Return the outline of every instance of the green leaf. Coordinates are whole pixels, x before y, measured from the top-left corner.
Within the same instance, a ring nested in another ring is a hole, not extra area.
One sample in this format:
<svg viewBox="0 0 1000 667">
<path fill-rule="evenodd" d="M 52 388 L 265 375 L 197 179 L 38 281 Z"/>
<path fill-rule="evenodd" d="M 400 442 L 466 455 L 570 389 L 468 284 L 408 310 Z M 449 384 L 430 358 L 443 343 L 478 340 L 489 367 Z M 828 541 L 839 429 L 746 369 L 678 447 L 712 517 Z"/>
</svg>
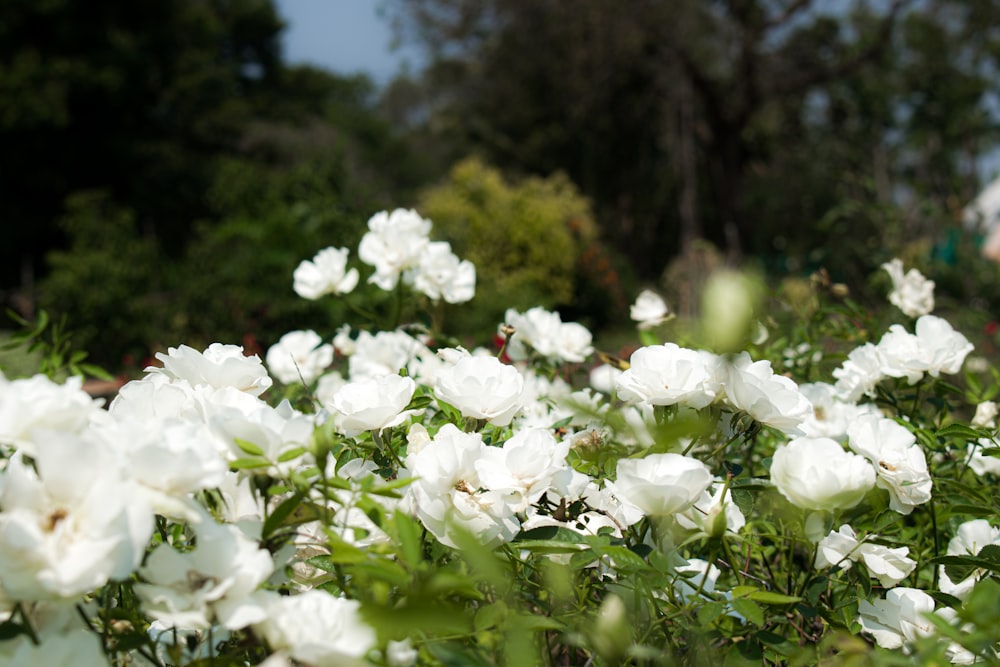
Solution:
<svg viewBox="0 0 1000 667">
<path fill-rule="evenodd" d="M 264 456 L 264 451 L 257 445 L 249 441 L 236 437 L 234 441 L 238 448 L 245 453 L 254 456 Z"/>
<path fill-rule="evenodd" d="M 760 590 L 749 594 L 747 597 L 752 600 L 769 605 L 781 605 L 797 603 L 803 599 L 797 596 L 790 596 L 772 592 Z"/>
<path fill-rule="evenodd" d="M 497 626 L 503 624 L 506 620 L 508 613 L 507 605 L 501 600 L 480 608 L 475 615 L 473 624 L 476 631 L 483 631 Z"/>
<path fill-rule="evenodd" d="M 726 611 L 727 604 L 723 602 L 713 601 L 702 605 L 698 610 L 697 617 L 700 626 L 707 627 Z"/>
<path fill-rule="evenodd" d="M 981 548 L 976 557 L 992 562 L 996 565 L 1000 565 L 1000 545 L 994 544 L 989 544 Z"/>
<path fill-rule="evenodd" d="M 533 632 L 552 630 L 560 631 L 565 629 L 566 625 L 556 619 L 547 616 L 537 615 L 517 614 L 509 619 L 508 624 L 515 629 Z"/>
<path fill-rule="evenodd" d="M 303 499 L 303 495 L 298 492 L 283 501 L 272 511 L 265 521 L 262 530 L 262 534 L 264 538 L 270 537 L 300 505 Z"/>
<path fill-rule="evenodd" d="M 730 494 L 734 502 L 744 516 L 752 516 L 755 504 L 754 494 L 744 488 L 730 488 Z"/>
<path fill-rule="evenodd" d="M 230 469 L 235 470 L 252 469 L 269 467 L 271 465 L 269 461 L 259 458 L 240 458 L 229 463 Z"/>
<path fill-rule="evenodd" d="M 763 610 L 758 604 L 747 598 L 735 598 L 729 602 L 733 610 L 740 614 L 750 622 L 759 627 L 764 625 L 765 620 Z"/>
<path fill-rule="evenodd" d="M 795 651 L 796 647 L 783 637 L 774 633 L 765 630 L 761 630 L 756 633 L 757 640 L 766 645 L 779 654 L 786 656 L 792 655 Z"/>
<path fill-rule="evenodd" d="M 413 518 L 398 510 L 393 514 L 393 522 L 399 541 L 400 554 L 407 564 L 414 568 L 419 567 L 423 554 L 422 529 Z"/>
<path fill-rule="evenodd" d="M 953 423 L 937 431 L 936 435 L 940 438 L 948 438 L 953 437 L 968 440 L 976 440 L 983 436 L 980 432 L 966 425 L 957 423 Z"/>
<path fill-rule="evenodd" d="M 308 451 L 305 447 L 296 447 L 285 451 L 279 455 L 277 462 L 281 463 L 293 460 L 299 458 Z"/>
</svg>

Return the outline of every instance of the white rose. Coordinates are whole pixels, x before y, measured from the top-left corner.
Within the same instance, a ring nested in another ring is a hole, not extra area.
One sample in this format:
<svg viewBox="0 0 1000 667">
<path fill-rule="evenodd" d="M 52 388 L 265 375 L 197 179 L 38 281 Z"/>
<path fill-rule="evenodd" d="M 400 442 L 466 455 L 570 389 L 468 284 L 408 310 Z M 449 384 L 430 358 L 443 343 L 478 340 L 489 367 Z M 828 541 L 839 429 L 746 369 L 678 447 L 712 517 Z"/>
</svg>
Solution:
<svg viewBox="0 0 1000 667">
<path fill-rule="evenodd" d="M 202 353 L 184 344 L 177 348 L 168 348 L 168 354 L 158 353 L 154 356 L 163 363 L 163 368 L 149 367 L 145 369 L 147 373 L 161 373 L 173 381 L 178 380 L 185 381 L 194 387 L 205 385 L 215 388 L 231 387 L 257 397 L 272 385 L 272 381 L 257 355 L 245 356 L 241 346 L 213 343 Z"/>
<path fill-rule="evenodd" d="M 622 459 L 618 461 L 615 483 L 608 483 L 607 487 L 620 499 L 637 507 L 650 516 L 670 515 L 685 511 L 698 501 L 713 481 L 713 476 L 707 466 L 699 460 L 673 453 L 652 454 L 641 459 Z"/>
<path fill-rule="evenodd" d="M 414 210 L 395 209 L 391 214 L 384 211 L 377 213 L 371 217 L 368 223 L 369 230 L 360 241 L 358 249 L 359 259 L 375 268 L 375 272 L 368 281 L 387 291 L 394 289 L 403 271 L 415 267 L 424 248 L 429 242 L 429 235 L 432 224 L 429 220 L 424 219 Z"/>
<path fill-rule="evenodd" d="M 508 501 L 515 511 L 523 511 L 553 487 L 562 494 L 572 476 L 572 469 L 565 463 L 570 444 L 568 440 L 557 442 L 553 434 L 548 429 L 527 429 L 518 432 L 504 443 L 503 447 L 488 447 L 475 465 L 481 482 L 489 489 L 510 495 Z"/>
<path fill-rule="evenodd" d="M 431 441 L 423 444 L 418 451 L 410 451 L 405 459 L 406 473 L 415 480 L 407 489 L 405 498 L 425 527 L 443 544 L 457 549 L 455 538 L 456 529 L 471 533 L 481 544 L 495 546 L 513 539 L 520 527 L 512 509 L 501 494 L 484 488 L 475 463 L 482 458 L 487 448 L 479 433 L 464 433 L 450 423 L 442 427 Z"/>
<path fill-rule="evenodd" d="M 413 271 L 412 280 L 414 288 L 436 302 L 442 300 L 452 304 L 464 303 L 472 299 L 475 293 L 476 277 L 475 266 L 468 260 L 461 260 L 453 254 L 450 244 L 446 242 L 432 242 L 425 246 L 419 258 L 417 266 Z"/>
<path fill-rule="evenodd" d="M 140 563 L 154 528 L 153 513 L 137 485 L 121 476 L 122 468 L 113 449 L 94 438 L 86 439 L 62 432 L 35 430 L 34 464 L 28 464 L 19 451 L 9 461 L 0 482 L 0 579 L 9 598 L 24 601 L 77 597 L 102 586 L 110 580 L 125 580 Z"/>
<path fill-rule="evenodd" d="M 927 279 L 916 269 L 912 268 L 904 275 L 902 262 L 898 257 L 882 265 L 891 278 L 893 287 L 889 295 L 889 301 L 910 317 L 918 317 L 930 313 L 934 308 L 934 293 L 935 283 Z"/>
<path fill-rule="evenodd" d="M 34 445 L 31 436 L 32 429 L 39 428 L 78 434 L 82 433 L 93 417 L 101 412 L 102 401 L 91 398 L 82 388 L 82 377 L 73 376 L 60 385 L 40 374 L 30 378 L 9 381 L 0 374 L 0 444 L 13 445 L 30 455 L 34 455 Z"/>
<path fill-rule="evenodd" d="M 872 343 L 867 343 L 849 352 L 847 360 L 838 368 L 831 373 L 836 380 L 835 388 L 839 399 L 847 403 L 855 403 L 864 395 L 871 397 L 875 397 L 875 387 L 885 376 L 883 370 L 884 362 L 880 348 Z"/>
<path fill-rule="evenodd" d="M 362 432 L 371 430 L 377 431 L 401 424 L 413 411 L 403 411 L 411 400 L 416 388 L 415 382 L 410 378 L 397 375 L 384 375 L 378 377 L 366 378 L 345 384 L 333 396 L 329 405 L 338 414 L 334 416 L 335 423 L 344 434 L 352 437 Z"/>
<path fill-rule="evenodd" d="M 737 410 L 743 410 L 757 421 L 787 433 L 792 433 L 812 414 L 812 404 L 799 390 L 795 382 L 788 378 L 774 373 L 769 360 L 753 362 L 748 353 L 742 351 L 726 369 L 725 393 L 728 400 Z"/>
<path fill-rule="evenodd" d="M 813 412 L 799 428 L 808 437 L 826 437 L 841 441 L 846 439 L 848 426 L 865 414 L 879 414 L 875 404 L 867 403 L 859 405 L 842 401 L 839 397 L 835 387 L 825 383 L 817 382 L 800 385 L 799 389 L 813 405 Z"/>
<path fill-rule="evenodd" d="M 703 408 L 714 401 L 720 388 L 717 376 L 718 358 L 709 353 L 682 348 L 672 343 L 643 347 L 635 351 L 630 358 L 630 366 L 617 380 L 618 395 L 622 400 L 635 402 L 645 401 L 653 405 L 663 406 L 680 404 L 694 408 Z"/>
<path fill-rule="evenodd" d="M 951 325 L 944 319 L 931 315 L 925 315 L 917 320 L 915 327 L 915 335 L 920 344 L 928 372 L 931 376 L 936 377 L 941 373 L 950 374 L 955 374 L 960 371 L 966 357 L 973 349 L 973 345 L 959 332 L 955 331 Z"/>
<path fill-rule="evenodd" d="M 928 636 L 934 634 L 934 626 L 924 615 L 934 611 L 935 604 L 933 598 L 920 589 L 897 587 L 887 592 L 885 599 L 875 600 L 874 604 L 862 599 L 859 604 L 859 621 L 864 631 L 870 633 L 880 647 L 895 649 L 924 636 Z"/>
<path fill-rule="evenodd" d="M 996 424 L 995 420 L 998 414 L 998 407 L 996 402 L 992 401 L 985 401 L 978 404 L 976 410 L 975 414 L 971 422 L 972 426 L 982 428 L 994 428 Z"/>
<path fill-rule="evenodd" d="M 959 526 L 955 536 L 949 542 L 946 555 L 953 556 L 959 555 L 968 556 L 976 556 L 982 548 L 988 545 L 1000 545 L 1000 529 L 993 526 L 983 519 L 977 519 L 965 522 Z M 968 597 L 974 586 L 987 572 L 981 570 L 974 571 L 964 580 L 954 583 L 948 575 L 945 566 L 939 566 L 939 586 L 941 591 L 957 597 L 964 600 Z"/>
<path fill-rule="evenodd" d="M 643 290 L 637 297 L 635 302 L 630 308 L 630 316 L 632 320 L 637 322 L 639 329 L 650 329 L 667 320 L 669 316 L 669 308 L 660 295 L 651 290 Z"/>
<path fill-rule="evenodd" d="M 344 664 L 352 658 L 361 658 L 376 645 L 376 632 L 361 619 L 359 601 L 336 597 L 320 589 L 313 589 L 297 595 L 288 596 L 274 595 L 269 597 L 266 619 L 255 626 L 255 630 L 261 633 L 272 649 L 285 651 L 297 661 L 318 667 L 331 667 Z"/>
<path fill-rule="evenodd" d="M 256 591 L 274 570 L 274 563 L 269 552 L 247 536 L 236 526 L 219 524 L 211 517 L 206 516 L 193 527 L 198 540 L 194 549 L 181 553 L 168 544 L 161 544 L 152 551 L 140 573 L 145 582 L 136 584 L 135 590 L 142 603 L 142 610 L 151 617 L 167 624 L 185 628 L 209 628 L 215 619 L 229 630 L 236 630 L 264 620 L 267 614 Z"/>
<path fill-rule="evenodd" d="M 524 386 L 523 378 L 515 367 L 504 364 L 494 357 L 469 356 L 459 359 L 455 364 L 438 370 L 433 390 L 439 399 L 457 408 L 463 416 L 478 419 L 484 419 L 498 426 L 506 426 L 521 406 L 521 397 Z"/>
<path fill-rule="evenodd" d="M 322 339 L 314 330 L 288 332 L 268 349 L 265 359 L 271 375 L 284 384 L 303 382 L 308 385 L 319 376 L 332 363 L 334 355 L 333 345 L 323 344 Z"/>
<path fill-rule="evenodd" d="M 315 300 L 327 294 L 343 294 L 351 292 L 358 283 L 359 275 L 357 269 L 347 270 L 347 260 L 349 252 L 346 248 L 337 248 L 329 247 L 320 251 L 312 260 L 302 261 L 293 273 L 293 290 L 304 299 Z"/>
<path fill-rule="evenodd" d="M 778 448 L 773 457 L 770 477 L 780 493 L 793 504 L 804 509 L 821 510 L 847 509 L 856 505 L 875 484 L 875 471 L 869 462 L 862 456 L 845 451 L 842 446 L 832 439 L 802 437 Z"/>
<path fill-rule="evenodd" d="M 929 501 L 931 497 L 932 483 L 923 449 L 916 445 L 916 438 L 909 430 L 890 419 L 875 415 L 866 415 L 858 418 L 848 429 L 849 443 L 852 450 L 865 457 L 874 465 L 877 474 L 876 485 L 887 490 L 890 496 L 890 508 L 902 514 L 910 514 L 916 506 Z"/>
</svg>

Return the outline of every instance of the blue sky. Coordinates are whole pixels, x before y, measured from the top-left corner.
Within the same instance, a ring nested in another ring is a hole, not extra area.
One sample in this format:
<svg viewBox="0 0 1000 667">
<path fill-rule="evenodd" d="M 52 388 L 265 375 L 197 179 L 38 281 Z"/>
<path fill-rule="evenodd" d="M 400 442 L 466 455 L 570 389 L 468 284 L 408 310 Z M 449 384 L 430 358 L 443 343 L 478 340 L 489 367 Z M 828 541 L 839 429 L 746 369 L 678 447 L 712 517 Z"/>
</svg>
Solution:
<svg viewBox="0 0 1000 667">
<path fill-rule="evenodd" d="M 284 52 L 286 62 L 293 64 L 306 63 L 323 67 L 342 74 L 367 73 L 378 84 L 386 84 L 407 62 L 412 70 L 418 69 L 421 62 L 420 53 L 413 47 L 392 51 L 392 33 L 388 20 L 380 17 L 378 9 L 383 0 L 276 0 L 275 6 L 287 25 L 284 35 Z"/>
</svg>

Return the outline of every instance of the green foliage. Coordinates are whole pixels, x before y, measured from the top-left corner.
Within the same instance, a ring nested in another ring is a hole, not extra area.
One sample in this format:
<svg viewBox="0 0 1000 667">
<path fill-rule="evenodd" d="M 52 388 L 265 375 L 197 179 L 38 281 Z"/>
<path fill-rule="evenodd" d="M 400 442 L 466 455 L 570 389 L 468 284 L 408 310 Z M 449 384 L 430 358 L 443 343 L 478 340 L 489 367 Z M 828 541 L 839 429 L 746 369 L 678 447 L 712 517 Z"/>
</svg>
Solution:
<svg viewBox="0 0 1000 667">
<path fill-rule="evenodd" d="M 557 174 L 545 179 L 534 177 L 515 183 L 508 182 L 499 171 L 473 157 L 454 165 L 447 182 L 425 191 L 420 198 L 419 211 L 434 222 L 436 235 L 450 241 L 456 254 L 473 262 L 477 271 L 477 291 L 474 315 L 459 313 L 460 328 L 481 331 L 496 327 L 508 307 L 523 310 L 536 305 L 550 307 L 571 302 L 578 284 L 576 269 L 582 250 L 595 239 L 596 232 L 587 202 L 564 176 Z"/>
<path fill-rule="evenodd" d="M 33 324 L 14 312 L 8 312 L 8 316 L 23 328 L 0 343 L 0 371 L 9 379 L 41 373 L 56 381 L 64 381 L 68 376 L 95 377 L 110 380 L 111 376 L 98 366 L 86 362 L 87 353 L 74 348 L 72 336 L 68 329 L 65 315 L 59 322 L 52 322 L 44 309 Z"/>
<path fill-rule="evenodd" d="M 349 173 L 344 156 L 334 153 L 324 158 L 289 169 L 271 169 L 242 159 L 223 163 L 210 194 L 210 200 L 223 217 L 220 223 L 205 221 L 198 227 L 180 267 L 187 279 L 178 285 L 178 300 L 184 307 L 177 310 L 177 328 L 206 344 L 218 339 L 237 343 L 250 333 L 263 344 L 270 344 L 289 330 L 326 325 L 331 330 L 343 322 L 343 308 L 337 303 L 319 305 L 300 298 L 292 290 L 292 272 L 301 261 L 312 258 L 318 250 L 330 246 L 355 247 L 376 201 Z"/>
<path fill-rule="evenodd" d="M 89 351 L 95 360 L 102 364 L 119 365 L 124 354 L 145 357 L 151 343 L 172 332 L 169 317 L 172 309 L 168 294 L 173 277 L 170 264 L 163 256 L 155 240 L 137 232 L 134 212 L 117 204 L 106 192 L 91 191 L 74 194 L 67 202 L 67 213 L 59 223 L 70 240 L 70 249 L 51 252 L 47 258 L 52 272 L 42 281 L 40 304 L 42 308 L 67 318 L 76 348 Z"/>
</svg>

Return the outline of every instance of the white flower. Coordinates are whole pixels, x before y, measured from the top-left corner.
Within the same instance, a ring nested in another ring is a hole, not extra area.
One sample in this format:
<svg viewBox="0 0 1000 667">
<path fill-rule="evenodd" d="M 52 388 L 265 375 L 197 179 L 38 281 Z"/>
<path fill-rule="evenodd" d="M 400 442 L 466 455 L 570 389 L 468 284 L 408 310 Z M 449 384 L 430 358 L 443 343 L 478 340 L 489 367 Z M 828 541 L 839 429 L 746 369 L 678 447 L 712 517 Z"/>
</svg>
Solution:
<svg viewBox="0 0 1000 667">
<path fill-rule="evenodd" d="M 147 373 L 160 373 L 172 380 L 182 380 L 194 387 L 205 385 L 215 388 L 232 387 L 257 397 L 271 386 L 272 382 L 258 356 L 254 355 L 248 357 L 243 354 L 243 347 L 213 343 L 202 353 L 184 344 L 177 348 L 168 348 L 168 354 L 158 353 L 154 356 L 163 363 L 163 368 L 149 367 L 145 369 Z"/>
<path fill-rule="evenodd" d="M 960 371 L 966 357 L 973 349 L 973 345 L 959 332 L 955 331 L 951 325 L 944 319 L 931 315 L 926 315 L 918 319 L 915 325 L 916 336 L 921 345 L 928 373 L 935 378 L 941 373 L 956 374 Z"/>
<path fill-rule="evenodd" d="M 975 414 L 971 422 L 972 426 L 980 428 L 995 428 L 996 424 L 996 418 L 998 414 L 998 407 L 996 402 L 992 401 L 985 401 L 978 404 L 976 410 Z"/>
<path fill-rule="evenodd" d="M 59 432 L 35 431 L 35 468 L 30 467 L 18 452 L 10 459 L 0 482 L 0 579 L 7 594 L 13 599 L 27 600 L 75 597 L 98 588 L 112 579 L 126 579 L 140 563 L 153 529 L 153 513 L 134 484 L 121 476 L 121 469 L 114 452 L 102 443 Z"/>
<path fill-rule="evenodd" d="M 917 269 L 912 268 L 904 275 L 902 262 L 898 257 L 882 265 L 892 280 L 893 288 L 889 295 L 889 301 L 910 317 L 918 317 L 930 313 L 934 308 L 934 282 L 926 279 Z"/>
<path fill-rule="evenodd" d="M 969 449 L 969 455 L 967 459 L 967 463 L 970 469 L 976 474 L 980 476 L 991 474 L 1000 476 L 1000 457 L 991 456 L 989 453 L 984 451 L 997 447 L 997 442 L 989 438 L 981 438 L 976 441 L 968 443 Z"/>
<path fill-rule="evenodd" d="M 266 607 L 266 618 L 253 627 L 262 635 L 272 649 L 285 651 L 298 662 L 319 667 L 333 667 L 345 664 L 352 658 L 361 658 L 376 645 L 376 636 L 374 630 L 362 620 L 359 602 L 334 596 L 322 590 L 316 589 L 292 596 L 270 595 Z"/>
<path fill-rule="evenodd" d="M 31 378 L 9 381 L 0 374 L 0 444 L 12 445 L 30 455 L 34 455 L 34 446 L 31 436 L 32 431 L 37 428 L 81 434 L 95 415 L 99 414 L 102 401 L 93 399 L 82 389 L 82 378 L 74 376 L 59 385 L 40 373 Z"/>
<path fill-rule="evenodd" d="M 432 242 L 425 246 L 419 258 L 418 265 L 413 271 L 412 283 L 415 289 L 435 301 L 443 300 L 452 304 L 464 303 L 472 299 L 475 293 L 476 277 L 475 266 L 468 260 L 461 260 L 453 254 L 449 242 Z"/>
<path fill-rule="evenodd" d="M 738 410 L 743 410 L 757 421 L 787 433 L 793 433 L 812 414 L 812 404 L 799 390 L 795 382 L 788 378 L 774 373 L 769 360 L 753 362 L 747 352 L 741 352 L 726 369 L 725 393 L 729 403 Z"/>
<path fill-rule="evenodd" d="M 645 401 L 653 405 L 663 406 L 679 404 L 695 408 L 703 408 L 714 401 L 720 389 L 718 378 L 718 359 L 710 353 L 682 348 L 673 343 L 643 347 L 635 351 L 630 358 L 630 366 L 617 380 L 618 398 L 633 402 Z"/>
<path fill-rule="evenodd" d="M 848 429 L 850 448 L 865 457 L 874 465 L 877 474 L 876 485 L 887 490 L 890 496 L 890 508 L 902 514 L 910 514 L 916 506 L 929 501 L 931 497 L 932 482 L 923 450 L 916 444 L 916 438 L 909 430 L 890 419 L 874 415 L 867 415 L 858 418 Z"/>
<path fill-rule="evenodd" d="M 904 653 L 908 653 L 913 643 L 920 638 L 936 635 L 936 629 L 926 615 L 933 614 L 952 624 L 956 623 L 956 612 L 952 609 L 946 608 L 935 611 L 933 598 L 922 590 L 910 588 L 898 587 L 887 592 L 885 599 L 877 600 L 873 603 L 863 600 L 859 603 L 859 620 L 863 630 L 871 634 L 880 647 L 893 649 L 902 648 Z M 959 644 L 952 642 L 946 648 L 946 655 L 952 664 L 972 664 L 975 660 L 975 656 Z"/>
<path fill-rule="evenodd" d="M 193 629 L 206 629 L 216 622 L 233 631 L 264 620 L 268 614 L 261 604 L 261 597 L 255 594 L 259 585 L 266 581 L 274 569 L 274 563 L 269 553 L 235 526 L 218 524 L 208 515 L 193 526 L 198 541 L 192 550 L 181 553 L 168 544 L 158 545 L 149 556 L 140 574 L 146 583 L 139 583 L 134 586 L 146 614 L 168 625 Z"/>
<path fill-rule="evenodd" d="M 635 301 L 630 308 L 630 318 L 638 323 L 638 328 L 643 330 L 652 328 L 667 320 L 669 316 L 669 308 L 660 295 L 653 291 L 648 289 L 640 292 Z"/>
<path fill-rule="evenodd" d="M 852 557 L 860 544 L 853 529 L 847 524 L 843 524 L 838 531 L 832 531 L 818 543 L 814 566 L 818 568 L 837 567 L 842 570 L 850 569 L 854 561 Z"/>
<path fill-rule="evenodd" d="M 894 649 L 903 647 L 905 643 L 910 643 L 921 637 L 934 635 L 934 625 L 923 615 L 934 612 L 934 599 L 922 590 L 904 587 L 897 587 L 887 592 L 885 599 L 875 600 L 874 604 L 862 599 L 859 604 L 860 622 L 864 631 L 870 633 L 880 647 Z"/>
<path fill-rule="evenodd" d="M 915 335 L 908 333 L 899 325 L 893 325 L 880 341 L 878 346 L 882 361 L 882 372 L 886 375 L 905 379 L 912 385 L 920 380 L 925 373 L 937 378 L 941 373 L 954 374 L 959 372 L 966 357 L 974 347 L 961 333 L 955 331 L 947 321 L 933 315 L 926 315 L 917 319 Z"/>
<path fill-rule="evenodd" d="M 863 561 L 871 576 L 877 578 L 883 587 L 888 588 L 895 586 L 912 572 L 916 566 L 916 562 L 908 557 L 908 547 L 902 547 L 892 548 L 869 542 L 864 542 L 858 546 L 856 559 Z"/>
<path fill-rule="evenodd" d="M 521 406 L 521 396 L 525 382 L 515 367 L 504 364 L 494 357 L 482 357 L 470 356 L 458 360 L 455 364 L 438 371 L 433 389 L 439 399 L 457 408 L 463 416 L 478 419 L 484 419 L 498 426 L 506 426 Z"/>
<path fill-rule="evenodd" d="M 887 376 L 898 378 L 905 378 L 909 384 L 914 384 L 920 380 L 928 368 L 927 356 L 918 337 L 908 332 L 900 325 L 894 323 L 879 341 L 878 347 L 882 361 L 882 373 Z"/>
<path fill-rule="evenodd" d="M 875 471 L 864 457 L 845 451 L 842 446 L 832 439 L 803 437 L 796 439 L 777 449 L 772 459 L 771 478 L 780 493 L 793 504 L 803 509 L 822 510 L 846 509 L 857 505 L 875 483 Z"/>
<path fill-rule="evenodd" d="M 319 376 L 332 363 L 334 355 L 333 345 L 323 344 L 322 339 L 314 330 L 290 331 L 282 336 L 279 341 L 269 348 L 265 358 L 270 374 L 284 384 L 303 382 L 308 385 Z"/>
<path fill-rule="evenodd" d="M 395 641 L 391 640 L 387 643 L 386 652 L 386 662 L 389 667 L 410 667 L 415 664 L 419 654 L 417 650 L 412 647 L 410 637 L 400 641 Z"/>
<path fill-rule="evenodd" d="M 136 482 L 156 513 L 180 520 L 192 520 L 195 505 L 189 494 L 205 489 L 218 487 L 223 481 L 228 470 L 225 453 L 227 444 L 209 429 L 206 424 L 173 417 L 162 419 L 144 419 L 122 416 L 103 424 L 92 427 L 93 435 L 113 447 L 118 460 Z"/>
<path fill-rule="evenodd" d="M 573 363 L 582 363 L 593 353 L 592 334 L 585 326 L 575 322 L 567 322 L 560 326 L 556 340 L 556 352 L 557 358 L 563 361 Z"/>
<path fill-rule="evenodd" d="M 353 351 L 349 354 L 348 373 L 351 380 L 394 374 L 405 368 L 411 378 L 426 383 L 429 367 L 439 364 L 434 354 L 427 346 L 404 331 L 380 331 L 373 335 L 363 330 L 352 343 Z"/>
<path fill-rule="evenodd" d="M 331 371 L 320 376 L 315 389 L 315 395 L 318 402 L 322 405 L 327 405 L 332 399 L 336 392 L 346 384 L 346 381 L 339 371 Z"/>
<path fill-rule="evenodd" d="M 580 363 L 593 352 L 591 333 L 579 323 L 563 323 L 558 313 L 548 311 L 540 307 L 534 307 L 522 314 L 512 309 L 508 309 L 505 314 L 505 322 L 517 330 L 507 346 L 507 356 L 516 361 L 528 360 L 529 352 L 525 346 L 529 347 L 538 355 L 554 362 L 563 362 Z"/>
<path fill-rule="evenodd" d="M 100 643 L 99 636 L 88 630 L 76 629 L 70 632 L 46 637 L 37 645 L 25 635 L 6 641 L 0 659 L 0 665 L 9 666 L 81 667 L 107 667 L 110 663 Z"/>
<path fill-rule="evenodd" d="M 315 300 L 327 294 L 345 294 L 351 292 L 358 283 L 359 277 L 357 269 L 347 270 L 347 259 L 350 252 L 345 248 L 328 247 L 318 252 L 312 261 L 306 260 L 302 261 L 293 273 L 293 290 L 304 299 Z"/>
<path fill-rule="evenodd" d="M 712 474 L 704 463 L 693 458 L 673 453 L 650 454 L 642 459 L 618 459 L 616 481 L 606 485 L 618 498 L 640 508 L 646 515 L 653 516 L 671 515 L 687 510 L 699 499 L 713 481 Z"/>
<path fill-rule="evenodd" d="M 815 565 L 818 568 L 837 566 L 841 569 L 849 569 L 853 562 L 863 561 L 870 575 L 878 579 L 882 586 L 888 588 L 895 586 L 913 571 L 917 563 L 908 557 L 908 547 L 891 548 L 868 541 L 859 541 L 849 525 L 843 524 L 838 532 L 832 532 L 818 544 Z"/>
<path fill-rule="evenodd" d="M 607 364 L 600 364 L 592 369 L 589 374 L 589 384 L 595 390 L 605 394 L 610 394 L 615 390 L 618 379 L 624 372 L 617 367 Z"/>
<path fill-rule="evenodd" d="M 521 430 L 505 442 L 502 448 L 488 447 L 475 465 L 480 481 L 488 488 L 508 495 L 508 501 L 516 512 L 525 510 L 549 490 L 553 488 L 563 495 L 566 491 L 566 486 L 572 476 L 572 470 L 565 461 L 570 447 L 568 441 L 558 442 L 549 430 L 540 429 Z"/>
<path fill-rule="evenodd" d="M 371 430 L 378 431 L 399 425 L 414 412 L 405 410 L 415 392 L 416 384 L 411 378 L 391 374 L 367 378 L 347 383 L 335 393 L 329 406 L 339 414 L 334 418 L 337 426 L 344 434 L 352 437 L 362 432 Z"/>
<path fill-rule="evenodd" d="M 717 537 L 728 531 L 735 533 L 739 532 L 746 524 L 746 518 L 738 506 L 733 501 L 732 496 L 725 484 L 716 481 L 714 492 L 710 495 L 707 489 L 691 507 L 675 516 L 677 522 L 681 527 L 691 530 L 698 530 L 710 536 Z"/>
<path fill-rule="evenodd" d="M 849 353 L 847 360 L 838 368 L 833 371 L 832 375 L 837 380 L 835 387 L 839 399 L 846 403 L 855 403 L 864 395 L 874 398 L 876 385 L 885 377 L 883 370 L 883 360 L 880 348 L 872 343 L 865 343 Z"/>
<path fill-rule="evenodd" d="M 415 480 L 407 489 L 407 497 L 420 521 L 443 544 L 457 549 L 456 531 L 462 531 L 472 535 L 482 544 L 492 547 L 512 540 L 520 527 L 512 509 L 500 493 L 483 488 L 475 463 L 481 458 L 487 448 L 478 433 L 463 433 L 451 424 L 446 424 L 438 432 L 432 441 L 423 445 L 417 452 L 409 452 L 405 460 L 406 470 Z"/>
<path fill-rule="evenodd" d="M 276 409 L 262 402 L 248 413 L 234 407 L 224 407 L 210 417 L 209 423 L 215 433 L 221 437 L 228 447 L 230 460 L 244 458 L 249 454 L 245 449 L 247 442 L 261 451 L 260 455 L 272 463 L 271 467 L 254 469 L 254 472 L 282 475 L 290 471 L 301 459 L 304 452 L 293 458 L 288 459 L 288 452 L 305 447 L 312 435 L 314 424 L 310 416 L 294 410 L 286 399 Z"/>
<path fill-rule="evenodd" d="M 813 405 L 813 412 L 799 428 L 804 434 L 811 437 L 826 437 L 841 441 L 846 439 L 848 426 L 864 415 L 879 414 L 876 406 L 870 403 L 860 404 L 848 403 L 841 400 L 835 387 L 826 383 L 818 382 L 800 385 L 799 389 Z"/>
<path fill-rule="evenodd" d="M 977 556 L 982 548 L 988 545 L 1000 545 L 1000 529 L 993 526 L 983 519 L 977 519 L 965 522 L 959 526 L 955 536 L 949 542 L 946 555 L 953 556 Z M 941 565 L 939 569 L 939 586 L 941 591 L 957 597 L 964 600 L 968 597 L 976 583 L 987 573 L 982 570 L 973 571 L 965 580 L 953 582 L 948 575 L 945 566 Z"/>
<path fill-rule="evenodd" d="M 383 211 L 372 216 L 368 222 L 369 231 L 365 234 L 359 244 L 358 253 L 360 260 L 376 268 L 374 273 L 368 281 L 387 291 L 395 288 L 402 272 L 416 266 L 423 250 L 429 242 L 429 235 L 432 224 L 429 220 L 423 219 L 413 210 L 396 209 L 391 214 Z"/>
</svg>

